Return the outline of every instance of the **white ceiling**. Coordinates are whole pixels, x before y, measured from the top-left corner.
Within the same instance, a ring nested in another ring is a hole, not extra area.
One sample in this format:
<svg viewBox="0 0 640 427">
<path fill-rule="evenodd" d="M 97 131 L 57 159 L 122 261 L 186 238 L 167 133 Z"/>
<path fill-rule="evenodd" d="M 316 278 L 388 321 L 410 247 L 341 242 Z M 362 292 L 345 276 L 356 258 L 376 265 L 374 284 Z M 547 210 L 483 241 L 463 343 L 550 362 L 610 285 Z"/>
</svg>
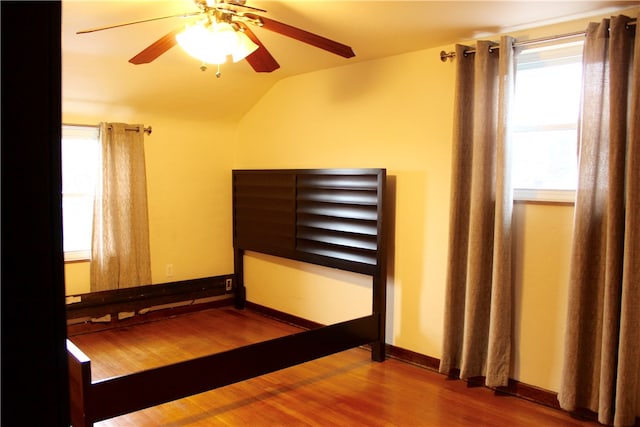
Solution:
<svg viewBox="0 0 640 427">
<path fill-rule="evenodd" d="M 199 120 L 209 118 L 237 120 L 277 81 L 289 76 L 448 44 L 507 31 L 511 29 L 533 27 L 556 20 L 612 11 L 616 8 L 635 6 L 640 2 L 622 1 L 420 1 L 300 0 L 294 1 L 248 0 L 246 4 L 268 10 L 265 16 L 352 46 L 357 56 L 346 59 L 258 27 L 251 28 L 280 64 L 281 68 L 271 73 L 256 73 L 245 61 L 222 65 L 222 78 L 215 78 L 215 66 L 202 73 L 199 63 L 175 46 L 150 64 L 132 65 L 127 60 L 156 40 L 185 23 L 184 18 L 172 18 L 80 35 L 74 34 L 79 30 L 159 17 L 197 10 L 192 0 L 132 1 L 64 0 L 63 6 L 62 40 L 63 54 L 63 112 L 102 118 L 106 120 L 122 120 L 141 111 L 189 117 Z"/>
</svg>

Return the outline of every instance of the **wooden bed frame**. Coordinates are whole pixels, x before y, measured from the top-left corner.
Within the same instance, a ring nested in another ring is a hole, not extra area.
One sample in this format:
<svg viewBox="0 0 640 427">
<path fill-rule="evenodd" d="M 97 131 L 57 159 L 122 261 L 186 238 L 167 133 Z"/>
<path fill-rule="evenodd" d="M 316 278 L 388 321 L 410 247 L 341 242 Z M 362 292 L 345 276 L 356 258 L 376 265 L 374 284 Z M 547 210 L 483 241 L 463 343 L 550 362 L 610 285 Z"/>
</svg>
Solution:
<svg viewBox="0 0 640 427">
<path fill-rule="evenodd" d="M 166 366 L 102 380 L 92 381 L 90 359 L 67 339 L 70 381 L 71 417 L 73 427 L 91 426 L 96 422 L 241 381 L 362 345 L 371 344 L 373 361 L 383 361 L 385 357 L 386 258 L 384 210 L 386 169 L 305 169 L 301 170 L 233 170 L 233 231 L 235 280 L 234 287 L 236 308 L 243 309 L 245 304 L 244 267 L 243 259 L 245 251 L 252 251 L 368 275 L 372 277 L 372 311 L 370 315 Z"/>
</svg>

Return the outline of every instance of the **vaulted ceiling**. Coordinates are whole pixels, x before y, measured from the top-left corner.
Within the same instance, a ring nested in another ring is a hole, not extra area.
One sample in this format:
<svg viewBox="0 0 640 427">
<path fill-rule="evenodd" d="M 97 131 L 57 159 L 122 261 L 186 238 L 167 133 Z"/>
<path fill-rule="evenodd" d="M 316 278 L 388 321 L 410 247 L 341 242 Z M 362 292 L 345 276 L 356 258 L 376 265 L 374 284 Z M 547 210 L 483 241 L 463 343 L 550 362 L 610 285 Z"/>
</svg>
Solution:
<svg viewBox="0 0 640 427">
<path fill-rule="evenodd" d="M 198 10 L 192 0 L 132 1 L 64 0 L 63 6 L 62 40 L 63 52 L 63 111 L 102 117 L 106 120 L 122 120 L 135 111 L 148 111 L 204 119 L 237 120 L 278 80 L 294 75 L 453 43 L 521 28 L 534 27 L 544 23 L 610 11 L 639 4 L 631 1 L 418 1 L 302 0 L 292 1 L 248 0 L 246 4 L 268 10 L 263 16 L 315 33 L 351 46 L 357 55 L 353 58 L 346 59 L 258 27 L 251 28 L 280 64 L 281 68 L 271 73 L 256 73 L 245 61 L 222 65 L 220 78 L 215 77 L 215 66 L 201 72 L 199 62 L 185 54 L 177 45 L 148 65 L 132 65 L 127 60 L 172 30 L 185 24 L 185 18 L 170 18 L 81 35 L 75 33 L 80 30 L 184 13 Z"/>
</svg>

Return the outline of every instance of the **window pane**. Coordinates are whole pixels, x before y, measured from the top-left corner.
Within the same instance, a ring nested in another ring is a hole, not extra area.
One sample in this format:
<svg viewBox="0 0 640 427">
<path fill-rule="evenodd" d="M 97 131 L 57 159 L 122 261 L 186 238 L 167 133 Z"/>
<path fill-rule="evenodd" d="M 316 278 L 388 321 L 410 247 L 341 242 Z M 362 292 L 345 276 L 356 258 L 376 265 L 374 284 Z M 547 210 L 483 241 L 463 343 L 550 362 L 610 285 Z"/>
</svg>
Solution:
<svg viewBox="0 0 640 427">
<path fill-rule="evenodd" d="M 514 165 L 513 172 L 514 188 L 536 189 L 571 190 L 576 188 L 577 176 L 576 130 L 562 130 L 560 131 L 525 132 L 517 132 L 513 134 L 514 150 Z"/>
<path fill-rule="evenodd" d="M 91 245 L 93 205 L 97 174 L 99 170 L 99 136 L 98 129 L 94 127 L 72 126 L 63 126 L 62 133 L 62 179 L 63 201 L 63 242 L 64 252 L 89 252 Z"/>
<path fill-rule="evenodd" d="M 62 144 L 63 194 L 93 194 L 95 190 L 95 185 L 97 158 L 97 141 L 93 140 L 79 139 L 69 139 L 63 138 Z"/>
<path fill-rule="evenodd" d="M 563 125 L 576 123 L 579 115 L 579 104 L 581 88 L 581 75 L 582 67 L 581 62 L 542 68 L 531 68 L 518 71 L 516 81 L 516 97 L 514 115 L 514 121 L 516 129 L 522 127 Z"/>
<path fill-rule="evenodd" d="M 93 210 L 93 195 L 88 196 L 67 196 L 63 198 L 63 227 L 64 243 L 63 241 L 64 252 L 79 251 L 88 251 L 91 246 L 92 220 Z"/>
<path fill-rule="evenodd" d="M 582 82 L 582 42 L 545 46 L 524 51 L 518 57 L 513 114 L 513 180 L 515 189 L 550 190 L 575 190 L 577 182 L 577 163 L 576 146 Z"/>
</svg>

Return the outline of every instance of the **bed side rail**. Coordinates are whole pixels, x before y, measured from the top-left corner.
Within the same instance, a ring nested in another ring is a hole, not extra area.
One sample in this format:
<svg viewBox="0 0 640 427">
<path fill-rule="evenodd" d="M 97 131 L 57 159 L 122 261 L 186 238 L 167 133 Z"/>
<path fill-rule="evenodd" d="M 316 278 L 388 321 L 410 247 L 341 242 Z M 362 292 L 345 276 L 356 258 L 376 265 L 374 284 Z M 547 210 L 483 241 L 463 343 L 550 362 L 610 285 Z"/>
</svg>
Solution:
<svg viewBox="0 0 640 427">
<path fill-rule="evenodd" d="M 289 367 L 375 341 L 378 337 L 379 315 L 374 314 L 368 316 L 241 347 L 207 356 L 118 377 L 97 381 L 90 385 L 89 397 L 80 390 L 75 394 L 84 400 L 85 410 L 82 420 L 99 421 L 203 392 Z M 83 427 L 88 424 L 79 424 L 74 427 Z"/>
</svg>

